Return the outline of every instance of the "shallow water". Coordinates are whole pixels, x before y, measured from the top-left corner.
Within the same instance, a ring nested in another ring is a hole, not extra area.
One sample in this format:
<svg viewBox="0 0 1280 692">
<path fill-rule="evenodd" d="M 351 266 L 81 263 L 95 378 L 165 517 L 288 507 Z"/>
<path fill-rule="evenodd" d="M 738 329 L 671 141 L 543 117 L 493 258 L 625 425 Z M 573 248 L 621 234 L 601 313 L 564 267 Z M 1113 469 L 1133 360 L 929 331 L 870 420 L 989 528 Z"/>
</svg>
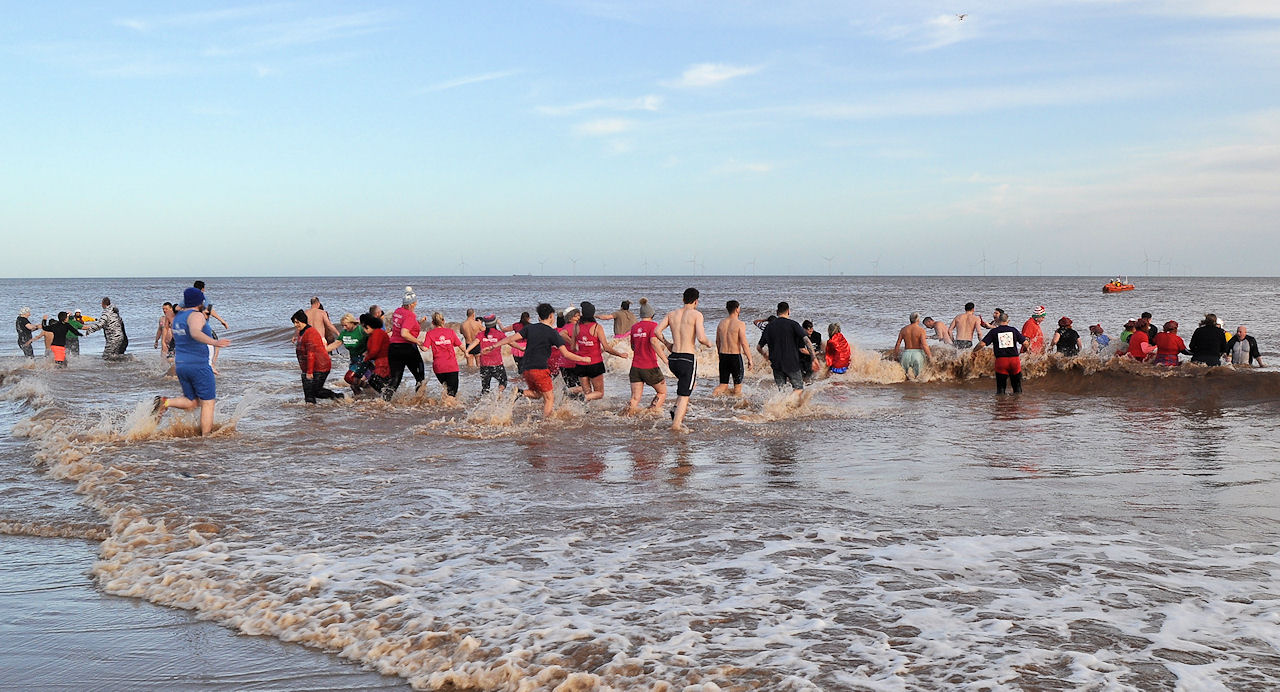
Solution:
<svg viewBox="0 0 1280 692">
<path fill-rule="evenodd" d="M 233 326 L 220 361 L 220 432 L 202 441 L 180 416 L 154 426 L 144 414 L 151 394 L 175 391 L 146 334 L 133 337 L 138 359 L 118 364 L 83 356 L 64 372 L 4 359 L 0 414 L 14 435 L 0 442 L 0 525 L 12 534 L 77 536 L 102 541 L 93 575 L 102 590 L 190 610 L 236 629 L 329 650 L 422 688 L 549 689 L 718 687 L 722 689 L 1055 689 L 1268 688 L 1280 682 L 1280 583 L 1276 372 L 1185 367 L 1173 372 L 1089 359 L 1031 361 L 1025 395 L 996 398 L 986 361 L 945 356 L 922 383 L 903 383 L 900 367 L 879 357 L 912 309 L 952 317 L 965 299 L 1009 309 L 1018 323 L 1034 303 L 1087 324 L 1119 325 L 1145 308 L 1189 326 L 1208 309 L 1249 324 L 1268 358 L 1277 281 L 1268 279 L 1152 279 L 1130 295 L 1102 296 L 1099 279 L 700 278 L 417 279 L 421 313 L 441 308 L 454 320 L 468 304 L 509 321 L 537 300 L 590 299 L 602 308 L 645 294 L 661 308 L 674 307 L 685 284 L 704 287 L 704 311 L 732 296 L 752 318 L 788 298 L 797 318 L 840 322 L 859 352 L 852 372 L 816 383 L 798 409 L 779 399 L 761 367 L 750 373 L 745 400 L 710 399 L 714 359 L 705 353 L 686 435 L 667 432 L 665 417 L 624 418 L 625 360 L 610 364 L 604 403 L 566 403 L 550 423 L 531 404 L 478 399 L 478 375 L 465 373 L 460 406 L 404 392 L 391 404 L 364 401 L 302 406 L 286 320 L 312 293 L 322 296 L 334 318 L 376 302 L 393 305 L 403 279 L 230 279 L 211 282 L 210 298 Z M 116 281 L 77 289 L 113 295 L 137 335 L 146 303 L 159 303 L 182 288 L 160 280 Z M 55 283 L 2 282 L 5 304 L 63 300 Z"/>
</svg>

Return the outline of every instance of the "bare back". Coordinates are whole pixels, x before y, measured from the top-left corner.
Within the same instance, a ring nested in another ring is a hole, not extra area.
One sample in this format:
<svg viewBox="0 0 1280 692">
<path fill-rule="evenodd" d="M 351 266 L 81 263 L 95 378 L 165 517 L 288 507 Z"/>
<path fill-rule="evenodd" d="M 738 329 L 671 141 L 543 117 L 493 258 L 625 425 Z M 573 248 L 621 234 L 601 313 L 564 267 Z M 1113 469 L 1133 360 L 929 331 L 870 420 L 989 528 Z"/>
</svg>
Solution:
<svg viewBox="0 0 1280 692">
<path fill-rule="evenodd" d="M 463 338 L 468 344 L 475 340 L 477 334 L 482 330 L 479 322 L 473 318 L 466 318 L 459 327 Z"/>
<path fill-rule="evenodd" d="M 746 353 L 745 324 L 735 315 L 731 315 L 719 323 L 716 333 L 716 347 L 718 353 L 727 355 L 742 354 Z"/>
<path fill-rule="evenodd" d="M 306 311 L 309 325 L 321 332 L 327 342 L 331 336 L 337 334 L 338 330 L 334 327 L 330 320 L 328 312 L 318 307 L 312 307 Z"/>
<path fill-rule="evenodd" d="M 981 336 L 980 331 L 981 320 L 976 313 L 970 312 L 965 312 L 955 317 L 953 324 L 955 327 L 954 338 L 964 341 L 975 341 Z"/>
<path fill-rule="evenodd" d="M 691 305 L 686 305 L 666 315 L 663 321 L 671 330 L 673 347 L 673 353 L 693 353 L 697 342 L 710 346 L 710 342 L 706 338 L 702 313 Z"/>
<path fill-rule="evenodd" d="M 899 337 L 902 341 L 905 349 L 925 350 L 927 338 L 927 333 L 921 325 L 913 323 L 906 326 L 900 331 Z"/>
</svg>

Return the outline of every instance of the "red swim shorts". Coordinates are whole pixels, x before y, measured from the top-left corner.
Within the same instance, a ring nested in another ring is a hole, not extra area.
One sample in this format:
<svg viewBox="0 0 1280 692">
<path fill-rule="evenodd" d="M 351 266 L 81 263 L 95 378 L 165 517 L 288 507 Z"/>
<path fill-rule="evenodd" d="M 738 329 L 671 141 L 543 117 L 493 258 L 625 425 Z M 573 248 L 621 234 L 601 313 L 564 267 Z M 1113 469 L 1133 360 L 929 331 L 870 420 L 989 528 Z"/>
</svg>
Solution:
<svg viewBox="0 0 1280 692">
<path fill-rule="evenodd" d="M 537 392 L 544 393 L 552 391 L 553 386 L 551 376 L 548 369 L 527 369 L 523 374 L 529 389 Z"/>
<path fill-rule="evenodd" d="M 1021 373 L 1021 362 L 1020 357 L 1014 357 L 999 357 L 995 358 L 994 367 L 994 372 L 997 374 L 1011 375 Z"/>
<path fill-rule="evenodd" d="M 66 348 L 62 346 L 51 345 L 50 349 L 53 355 L 55 362 L 66 362 Z"/>
</svg>

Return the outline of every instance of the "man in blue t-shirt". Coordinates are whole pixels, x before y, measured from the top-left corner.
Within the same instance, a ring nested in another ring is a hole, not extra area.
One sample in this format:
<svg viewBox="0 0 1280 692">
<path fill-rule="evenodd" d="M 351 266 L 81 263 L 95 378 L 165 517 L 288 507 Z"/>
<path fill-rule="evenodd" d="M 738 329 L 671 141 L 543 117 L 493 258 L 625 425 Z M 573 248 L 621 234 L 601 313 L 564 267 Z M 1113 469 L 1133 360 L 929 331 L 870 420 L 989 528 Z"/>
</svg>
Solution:
<svg viewBox="0 0 1280 692">
<path fill-rule="evenodd" d="M 171 398 L 160 396 L 155 397 L 153 413 L 160 417 L 167 408 L 176 408 L 189 411 L 200 407 L 201 435 L 206 436 L 212 432 L 216 399 L 216 381 L 209 360 L 209 346 L 224 348 L 230 345 L 230 340 L 213 338 L 211 330 L 201 309 L 204 303 L 204 293 L 193 286 L 184 291 L 182 309 L 174 317 L 172 327 L 176 374 L 182 388 L 183 396 Z"/>
</svg>

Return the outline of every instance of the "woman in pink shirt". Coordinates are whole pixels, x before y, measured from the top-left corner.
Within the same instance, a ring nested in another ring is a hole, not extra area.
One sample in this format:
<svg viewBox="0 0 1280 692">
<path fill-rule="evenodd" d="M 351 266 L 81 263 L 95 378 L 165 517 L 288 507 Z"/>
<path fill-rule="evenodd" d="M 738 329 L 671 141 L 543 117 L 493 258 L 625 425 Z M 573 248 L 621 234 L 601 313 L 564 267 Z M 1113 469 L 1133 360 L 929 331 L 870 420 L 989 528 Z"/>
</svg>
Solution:
<svg viewBox="0 0 1280 692">
<path fill-rule="evenodd" d="M 441 313 L 435 312 L 432 316 L 432 329 L 425 334 L 424 342 L 431 350 L 433 358 L 432 367 L 437 379 L 446 388 L 446 396 L 452 398 L 457 396 L 459 381 L 459 368 L 457 355 L 464 345 L 458 333 L 444 326 L 445 320 Z"/>
<path fill-rule="evenodd" d="M 625 358 L 627 355 L 614 350 L 609 344 L 603 329 L 596 320 L 594 304 L 583 300 L 581 304 L 580 318 L 571 328 L 572 339 L 576 346 L 577 354 L 588 358 L 589 362 L 575 366 L 575 373 L 579 378 L 584 399 L 588 401 L 600 399 L 604 397 L 603 386 L 604 376 L 606 369 L 603 363 L 603 353 L 607 352 L 617 357 Z"/>
<path fill-rule="evenodd" d="M 387 385 L 383 389 L 384 399 L 389 402 L 402 380 L 404 368 L 408 368 L 417 382 L 417 388 L 421 388 L 425 377 L 424 366 L 419 349 L 425 343 L 420 334 L 420 326 L 415 311 L 417 304 L 417 297 L 412 287 L 406 287 L 401 308 L 397 308 L 392 314 L 388 348 L 389 378 Z"/>
</svg>

